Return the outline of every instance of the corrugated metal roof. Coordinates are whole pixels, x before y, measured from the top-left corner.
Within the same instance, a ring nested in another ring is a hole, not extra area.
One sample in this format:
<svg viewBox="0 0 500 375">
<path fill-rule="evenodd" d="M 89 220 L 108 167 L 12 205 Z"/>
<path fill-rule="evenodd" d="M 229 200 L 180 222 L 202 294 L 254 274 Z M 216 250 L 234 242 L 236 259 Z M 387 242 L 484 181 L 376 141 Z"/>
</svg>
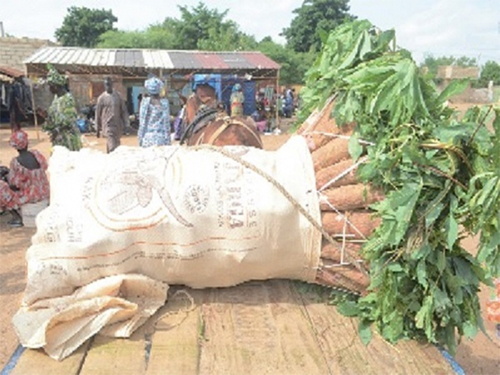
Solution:
<svg viewBox="0 0 500 375">
<path fill-rule="evenodd" d="M 203 67 L 200 61 L 197 59 L 195 54 L 189 53 L 185 53 L 178 51 L 174 51 L 169 53 L 170 58 L 172 62 L 173 67 L 180 69 L 196 69 L 197 67 L 201 68 Z"/>
<path fill-rule="evenodd" d="M 24 75 L 25 73 L 22 71 L 18 69 L 12 67 L 4 66 L 0 66 L 0 73 L 4 75 L 12 78 L 16 78 Z"/>
<path fill-rule="evenodd" d="M 274 64 L 278 65 L 278 69 L 279 69 L 279 65 L 271 59 L 265 55 L 261 53 L 258 54 L 254 52 L 243 52 L 242 54 L 247 61 L 253 64 L 258 67 L 263 66 L 271 66 Z"/>
<path fill-rule="evenodd" d="M 227 69 L 231 67 L 227 64 L 225 62 L 221 55 L 217 54 L 200 54 L 195 56 L 197 57 L 197 58 L 202 65 L 203 66 L 209 68 L 209 67 L 213 67 L 221 69 Z"/>
<path fill-rule="evenodd" d="M 281 66 L 260 52 L 223 52 L 201 51 L 181 51 L 142 49 L 89 49 L 73 47 L 55 47 L 51 46 L 41 48 L 30 57 L 24 61 L 28 69 L 28 73 L 46 74 L 46 65 L 51 64 L 60 70 L 75 74 L 87 72 L 92 73 L 111 73 L 142 74 L 150 69 L 160 69 L 166 72 L 170 71 L 184 73 L 200 72 L 223 73 L 250 72 L 258 77 L 259 72 L 269 74 L 269 71 L 277 71 Z"/>
<path fill-rule="evenodd" d="M 261 69 L 255 64 L 254 64 L 246 59 L 244 54 L 240 53 L 241 54 L 231 53 L 221 53 L 221 57 L 225 64 L 226 63 L 230 68 L 249 69 Z M 260 56 L 265 56 L 262 54 L 260 54 Z M 264 68 L 263 66 L 262 69 Z"/>
</svg>

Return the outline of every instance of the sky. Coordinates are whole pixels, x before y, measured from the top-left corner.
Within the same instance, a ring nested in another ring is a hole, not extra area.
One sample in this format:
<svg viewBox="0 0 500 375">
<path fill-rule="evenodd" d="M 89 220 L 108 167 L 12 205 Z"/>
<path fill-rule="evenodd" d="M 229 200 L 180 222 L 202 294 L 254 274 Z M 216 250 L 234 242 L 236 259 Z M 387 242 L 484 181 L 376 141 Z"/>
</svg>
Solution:
<svg viewBox="0 0 500 375">
<path fill-rule="evenodd" d="M 367 19 L 382 30 L 395 29 L 398 45 L 411 51 L 415 60 L 420 63 L 427 54 L 436 57 L 447 56 L 476 58 L 480 65 L 492 60 L 500 64 L 500 0 L 350 0 L 350 13 L 361 19 Z M 114 26 L 122 30 L 142 30 L 151 24 L 163 21 L 167 17 L 181 18 L 178 5 L 196 6 L 201 0 L 176 1 L 150 0 L 143 2 L 136 0 L 18 0 L 12 1 L 0 0 L 0 20 L 6 33 L 18 37 L 28 37 L 55 40 L 54 32 L 61 25 L 69 6 L 85 6 L 91 8 L 110 9 L 119 20 Z M 277 42 L 284 43 L 284 39 L 279 36 L 280 32 L 290 24 L 295 15 L 292 11 L 301 6 L 304 0 L 237 0 L 205 0 L 204 2 L 209 9 L 228 10 L 227 18 L 239 24 L 241 31 L 254 36 L 259 40 L 266 36 L 270 36 Z"/>
</svg>

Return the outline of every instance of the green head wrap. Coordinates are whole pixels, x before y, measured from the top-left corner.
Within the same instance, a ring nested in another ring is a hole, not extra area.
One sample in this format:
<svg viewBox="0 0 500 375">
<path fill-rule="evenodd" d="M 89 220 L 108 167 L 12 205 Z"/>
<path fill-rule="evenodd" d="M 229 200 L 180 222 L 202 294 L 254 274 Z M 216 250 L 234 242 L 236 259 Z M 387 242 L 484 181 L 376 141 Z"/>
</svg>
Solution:
<svg viewBox="0 0 500 375">
<path fill-rule="evenodd" d="M 66 84 L 66 77 L 62 75 L 50 64 L 47 65 L 48 69 L 47 82 L 54 85 L 63 86 Z"/>
</svg>

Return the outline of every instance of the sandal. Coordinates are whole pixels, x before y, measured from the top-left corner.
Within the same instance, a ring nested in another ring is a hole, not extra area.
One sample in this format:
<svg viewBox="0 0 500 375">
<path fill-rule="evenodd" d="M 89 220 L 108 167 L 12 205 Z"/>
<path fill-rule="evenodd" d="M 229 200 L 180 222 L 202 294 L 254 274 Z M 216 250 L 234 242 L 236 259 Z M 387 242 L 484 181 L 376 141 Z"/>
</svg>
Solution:
<svg viewBox="0 0 500 375">
<path fill-rule="evenodd" d="M 13 228 L 23 227 L 23 225 L 22 221 L 18 220 L 12 220 L 8 222 L 8 225 Z"/>
</svg>

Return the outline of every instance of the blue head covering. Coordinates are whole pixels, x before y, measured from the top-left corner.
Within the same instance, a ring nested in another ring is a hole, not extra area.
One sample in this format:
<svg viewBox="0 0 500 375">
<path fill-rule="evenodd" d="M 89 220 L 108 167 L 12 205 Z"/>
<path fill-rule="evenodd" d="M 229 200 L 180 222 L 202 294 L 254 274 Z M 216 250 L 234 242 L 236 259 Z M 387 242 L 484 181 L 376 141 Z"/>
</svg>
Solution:
<svg viewBox="0 0 500 375">
<path fill-rule="evenodd" d="M 241 89 L 242 89 L 240 84 L 238 83 L 234 84 L 234 85 L 232 89 L 233 92 L 241 91 Z"/>
<path fill-rule="evenodd" d="M 161 91 L 164 85 L 164 83 L 158 77 L 154 76 L 150 78 L 149 78 L 145 81 L 144 86 L 150 95 L 158 95 Z"/>
</svg>

